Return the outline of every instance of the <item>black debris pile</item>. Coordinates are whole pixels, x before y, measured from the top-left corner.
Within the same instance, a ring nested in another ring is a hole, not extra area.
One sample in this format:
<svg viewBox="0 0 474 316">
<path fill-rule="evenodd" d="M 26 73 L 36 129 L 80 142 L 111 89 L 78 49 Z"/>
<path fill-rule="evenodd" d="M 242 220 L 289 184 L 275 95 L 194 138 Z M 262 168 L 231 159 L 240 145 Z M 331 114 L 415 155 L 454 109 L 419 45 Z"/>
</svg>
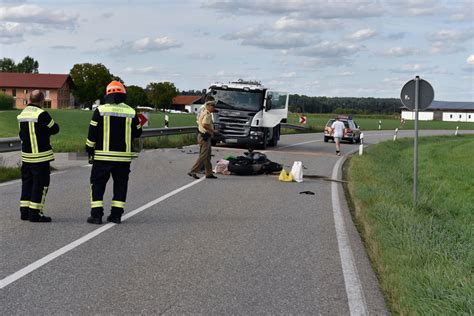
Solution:
<svg viewBox="0 0 474 316">
<path fill-rule="evenodd" d="M 255 152 L 252 150 L 247 151 L 249 152 L 244 152 L 244 156 L 230 157 L 227 159 L 229 160 L 228 169 L 232 174 L 241 175 L 248 175 L 271 174 L 282 171 L 283 166 L 280 164 L 269 160 L 265 154 L 259 152 Z"/>
</svg>

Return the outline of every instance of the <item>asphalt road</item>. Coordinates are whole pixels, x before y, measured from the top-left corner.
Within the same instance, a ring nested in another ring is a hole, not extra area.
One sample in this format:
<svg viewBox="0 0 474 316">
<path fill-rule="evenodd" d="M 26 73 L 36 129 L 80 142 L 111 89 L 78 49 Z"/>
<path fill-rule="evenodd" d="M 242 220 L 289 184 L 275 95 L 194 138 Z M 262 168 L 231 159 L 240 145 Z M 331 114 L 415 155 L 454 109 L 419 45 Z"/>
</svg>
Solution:
<svg viewBox="0 0 474 316">
<path fill-rule="evenodd" d="M 189 178 L 186 173 L 197 157 L 195 145 L 187 148 L 144 151 L 133 163 L 125 215 L 123 224 L 89 225 L 85 221 L 89 213 L 89 186 L 90 166 L 66 168 L 52 175 L 45 213 L 53 218 L 53 223 L 32 223 L 20 221 L 18 210 L 20 183 L 16 181 L 0 185 L 0 260 L 0 314 L 43 315 L 48 314 L 176 314 L 189 313 L 212 314 L 315 314 L 334 315 L 357 314 L 387 314 L 385 304 L 362 244 L 349 215 L 340 182 L 307 179 L 302 183 L 282 183 L 273 175 L 245 176 L 220 176 L 217 180 Z M 266 151 L 268 159 L 285 165 L 288 171 L 294 161 L 303 161 L 305 175 L 317 175 L 338 178 L 343 157 L 334 156 L 335 144 L 322 142 L 322 134 L 284 135 L 277 148 Z M 392 138 L 393 132 L 365 132 L 366 144 Z M 242 155 L 243 149 L 215 147 L 213 161 L 228 155 Z M 346 154 L 357 149 L 358 145 L 342 144 L 342 152 Z M 105 199 L 110 206 L 111 188 L 110 181 Z M 400 132 L 399 136 L 408 136 L 414 132 Z M 299 194 L 303 191 L 313 191 L 314 195 Z M 420 135 L 443 133 L 422 131 Z"/>
</svg>

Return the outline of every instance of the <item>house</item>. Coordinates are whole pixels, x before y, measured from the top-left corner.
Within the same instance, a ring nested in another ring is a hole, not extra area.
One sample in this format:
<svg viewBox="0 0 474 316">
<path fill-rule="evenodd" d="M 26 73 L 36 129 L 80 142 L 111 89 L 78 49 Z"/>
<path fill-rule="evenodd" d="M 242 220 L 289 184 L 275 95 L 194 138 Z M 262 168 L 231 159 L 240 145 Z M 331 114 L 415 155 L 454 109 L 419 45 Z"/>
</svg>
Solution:
<svg viewBox="0 0 474 316">
<path fill-rule="evenodd" d="M 38 89 L 44 91 L 45 97 L 44 108 L 59 109 L 70 108 L 74 107 L 74 97 L 72 96 L 71 89 L 75 87 L 72 78 L 67 74 L 45 74 L 23 73 L 12 73 L 0 72 L 0 92 L 12 96 L 15 100 L 15 107 L 18 109 L 24 109 L 28 103 L 29 94 L 34 90 Z"/>
<path fill-rule="evenodd" d="M 437 101 L 433 101 L 430 106 L 423 110 L 419 112 L 419 120 L 423 120 L 427 121 L 434 120 L 446 121 L 463 122 L 474 122 L 474 102 L 459 102 Z M 401 114 L 402 119 L 409 120 L 414 120 L 415 116 L 415 112 L 409 110 L 403 106 Z"/>
<path fill-rule="evenodd" d="M 173 98 L 172 102 L 172 106 L 171 109 L 174 110 L 185 112 L 196 113 L 198 108 L 203 104 L 202 97 L 203 96 L 181 95 Z"/>
</svg>

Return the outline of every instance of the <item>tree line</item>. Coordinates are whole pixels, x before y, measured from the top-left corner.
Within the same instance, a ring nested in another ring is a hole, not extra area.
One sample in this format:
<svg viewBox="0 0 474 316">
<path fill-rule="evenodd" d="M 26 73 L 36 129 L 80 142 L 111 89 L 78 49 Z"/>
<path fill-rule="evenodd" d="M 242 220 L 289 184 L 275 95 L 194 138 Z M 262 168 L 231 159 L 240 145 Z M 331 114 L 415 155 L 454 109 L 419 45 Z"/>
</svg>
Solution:
<svg viewBox="0 0 474 316">
<path fill-rule="evenodd" d="M 322 96 L 312 97 L 304 95 L 292 94 L 290 98 L 289 107 L 290 112 L 309 113 L 329 113 L 352 114 L 389 114 L 398 113 L 401 106 L 400 100 L 393 98 L 379 98 L 329 97 Z M 74 83 L 72 93 L 82 106 L 91 107 L 96 100 L 103 100 L 107 84 L 113 80 L 124 82 L 120 77 L 113 75 L 107 67 L 102 64 L 83 63 L 74 65 L 69 73 Z M 134 107 L 139 106 L 149 106 L 159 109 L 165 109 L 171 106 L 173 98 L 178 95 L 202 95 L 202 90 L 179 91 L 172 82 L 151 82 L 144 88 L 134 85 L 127 85 L 127 104 Z M 0 72 L 11 72 L 38 73 L 39 63 L 30 56 L 26 56 L 18 65 L 11 58 L 4 58 L 0 60 Z"/>
</svg>

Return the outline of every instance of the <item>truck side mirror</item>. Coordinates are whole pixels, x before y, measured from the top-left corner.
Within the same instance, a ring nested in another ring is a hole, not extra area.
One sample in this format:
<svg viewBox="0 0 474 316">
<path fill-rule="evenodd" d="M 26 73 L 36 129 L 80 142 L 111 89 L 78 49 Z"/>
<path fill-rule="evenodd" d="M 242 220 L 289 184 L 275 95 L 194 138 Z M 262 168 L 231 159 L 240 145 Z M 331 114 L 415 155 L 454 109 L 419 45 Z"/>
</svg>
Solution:
<svg viewBox="0 0 474 316">
<path fill-rule="evenodd" d="M 270 93 L 267 94 L 266 102 L 265 111 L 271 110 L 272 106 L 272 101 L 273 95 Z"/>
</svg>

